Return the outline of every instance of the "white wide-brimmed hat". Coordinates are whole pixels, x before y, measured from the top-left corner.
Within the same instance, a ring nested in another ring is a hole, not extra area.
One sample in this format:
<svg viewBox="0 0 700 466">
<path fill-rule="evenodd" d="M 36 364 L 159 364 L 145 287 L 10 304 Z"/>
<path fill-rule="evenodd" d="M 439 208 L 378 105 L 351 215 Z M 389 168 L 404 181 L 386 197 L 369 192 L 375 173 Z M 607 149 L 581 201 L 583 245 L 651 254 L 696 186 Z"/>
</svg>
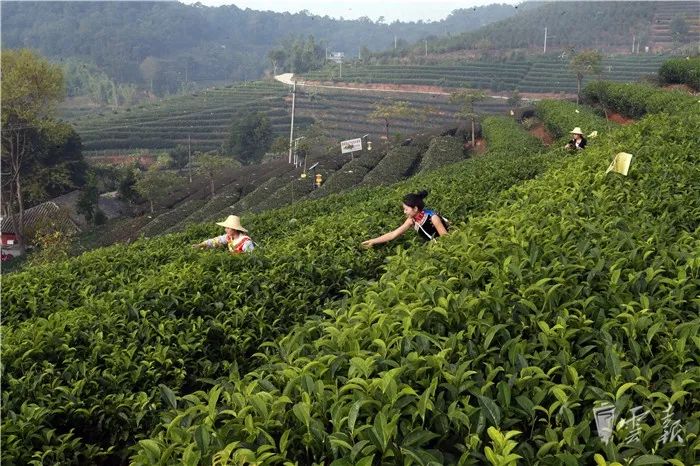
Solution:
<svg viewBox="0 0 700 466">
<path fill-rule="evenodd" d="M 244 232 L 248 233 L 248 230 L 244 228 L 241 224 L 239 216 L 233 215 L 229 215 L 225 221 L 215 223 L 218 225 L 226 228 L 230 228 L 235 230 Z"/>
<path fill-rule="evenodd" d="M 571 132 L 570 130 L 570 134 L 575 134 L 582 135 L 582 137 L 584 133 L 582 131 L 580 127 L 575 127 Z"/>
</svg>

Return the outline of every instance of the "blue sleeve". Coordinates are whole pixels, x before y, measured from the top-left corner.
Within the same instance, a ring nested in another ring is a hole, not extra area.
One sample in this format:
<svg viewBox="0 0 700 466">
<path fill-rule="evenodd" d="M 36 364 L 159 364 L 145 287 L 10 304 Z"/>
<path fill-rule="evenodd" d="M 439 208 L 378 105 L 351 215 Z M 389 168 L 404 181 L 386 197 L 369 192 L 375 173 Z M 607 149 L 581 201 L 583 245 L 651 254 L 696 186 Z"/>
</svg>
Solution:
<svg viewBox="0 0 700 466">
<path fill-rule="evenodd" d="M 247 240 L 244 245 L 243 248 L 243 252 L 250 252 L 254 250 L 254 244 L 252 240 Z"/>
</svg>

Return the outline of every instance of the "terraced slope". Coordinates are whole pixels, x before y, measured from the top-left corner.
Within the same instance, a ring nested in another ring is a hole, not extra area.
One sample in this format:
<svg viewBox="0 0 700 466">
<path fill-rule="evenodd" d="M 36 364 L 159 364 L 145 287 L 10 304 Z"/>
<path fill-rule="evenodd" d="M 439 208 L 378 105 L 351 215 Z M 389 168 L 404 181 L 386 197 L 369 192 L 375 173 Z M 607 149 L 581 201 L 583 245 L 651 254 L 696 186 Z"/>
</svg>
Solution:
<svg viewBox="0 0 700 466">
<path fill-rule="evenodd" d="M 271 81 L 261 81 L 201 91 L 188 96 L 166 98 L 159 102 L 108 115 L 83 117 L 75 121 L 75 126 L 81 137 L 86 151 L 108 151 L 144 149 L 165 149 L 174 147 L 178 144 L 187 144 L 189 135 L 194 150 L 206 151 L 220 148 L 231 125 L 233 116 L 245 110 L 260 111 L 268 115 L 276 133 L 283 134 L 288 128 L 288 118 L 284 100 L 287 90 L 285 86 Z M 302 117 L 298 125 L 303 126 L 310 122 Z"/>
<path fill-rule="evenodd" d="M 177 247 L 216 233 L 210 224 L 192 228 L 186 233 L 96 251 L 54 266 L 35 269 L 3 280 L 3 394 L 3 463 L 27 463 L 35 454 L 55 463 L 70 462 L 74 458 L 86 463 L 127 462 L 130 446 L 147 437 L 171 404 L 174 396 L 208 388 L 210 381 L 226 375 L 237 366 L 246 371 L 255 365 L 254 353 L 307 317 L 322 315 L 322 309 L 357 283 L 376 278 L 390 250 L 362 252 L 356 245 L 369 234 L 368 228 L 388 228 L 397 222 L 396 202 L 402 192 L 436 180 L 451 180 L 434 200 L 455 217 L 486 208 L 489 199 L 510 186 L 543 171 L 553 159 L 537 156 L 535 151 L 528 157 L 514 161 L 510 155 L 501 161 L 482 158 L 442 173 L 393 188 L 364 189 L 242 219 L 264 245 L 258 253 L 233 259 L 220 252 L 201 253 L 186 247 Z M 466 197 L 474 202 L 467 206 L 461 201 Z"/>
<path fill-rule="evenodd" d="M 141 149 L 167 149 L 190 142 L 194 151 L 218 150 L 226 139 L 233 117 L 245 110 L 260 111 L 267 114 L 271 121 L 275 135 L 288 135 L 291 113 L 291 95 L 286 85 L 270 81 L 263 81 L 204 91 L 189 96 L 165 99 L 156 104 L 108 115 L 84 117 L 73 122 L 82 138 L 86 155 L 107 152 L 126 152 Z M 383 133 L 382 123 L 370 121 L 368 116 L 378 104 L 401 100 L 411 102 L 415 108 L 436 110 L 425 120 L 399 120 L 392 123 L 392 136 L 396 131 L 405 134 L 415 133 L 428 123 L 432 126 L 453 124 L 455 107 L 449 104 L 446 96 L 402 93 L 363 92 L 329 89 L 304 89 L 297 92 L 295 126 L 297 132 L 314 122 L 321 124 L 330 136 L 339 140 L 370 134 L 376 139 Z M 501 113 L 507 109 L 502 100 L 489 100 L 476 105 L 479 111 L 485 113 Z"/>
<path fill-rule="evenodd" d="M 503 63 L 489 62 L 470 62 L 459 65 L 375 65 L 344 69 L 342 79 L 338 75 L 334 68 L 305 74 L 305 78 L 311 80 L 329 80 L 360 83 L 390 83 L 453 87 L 466 87 L 484 89 L 489 89 L 494 92 L 515 90 L 538 93 L 560 92 L 571 93 L 576 91 L 575 77 L 568 68 L 568 59 L 546 58 L 532 61 Z M 646 75 L 656 74 L 660 64 L 669 56 L 655 55 L 609 57 L 604 60 L 602 78 L 622 82 L 634 82 Z"/>
<path fill-rule="evenodd" d="M 688 32 L 681 42 L 697 45 L 700 41 L 700 9 L 696 1 L 669 1 L 667 2 L 658 2 L 652 24 L 650 41 L 652 44 L 652 50 L 667 50 L 676 48 L 679 41 L 673 35 L 671 26 L 672 22 L 675 18 L 681 18 L 686 24 Z"/>
</svg>

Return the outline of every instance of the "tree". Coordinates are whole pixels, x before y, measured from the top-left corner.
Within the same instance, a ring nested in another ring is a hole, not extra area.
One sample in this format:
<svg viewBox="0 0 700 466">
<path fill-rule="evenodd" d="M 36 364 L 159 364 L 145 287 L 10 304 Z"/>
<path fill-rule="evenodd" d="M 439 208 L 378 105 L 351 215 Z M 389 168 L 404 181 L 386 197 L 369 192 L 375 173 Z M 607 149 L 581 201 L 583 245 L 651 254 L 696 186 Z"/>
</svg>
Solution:
<svg viewBox="0 0 700 466">
<path fill-rule="evenodd" d="M 139 69 L 145 81 L 150 84 L 150 90 L 152 94 L 154 90 L 153 82 L 158 74 L 160 68 L 159 63 L 157 59 L 151 56 L 144 59 L 139 66 Z"/>
<path fill-rule="evenodd" d="M 264 114 L 259 112 L 255 113 L 249 112 L 234 120 L 231 126 L 228 139 L 224 145 L 224 150 L 232 155 L 243 164 L 249 164 L 260 161 L 272 142 L 273 133 L 271 124 L 268 117 Z"/>
<path fill-rule="evenodd" d="M 600 75 L 602 70 L 601 66 L 602 60 L 602 54 L 597 51 L 592 50 L 579 53 L 572 58 L 570 64 L 570 69 L 575 73 L 577 81 L 577 105 L 579 102 L 582 82 L 585 76 L 593 74 L 594 75 Z"/>
<path fill-rule="evenodd" d="M 119 178 L 118 193 L 120 198 L 128 202 L 136 203 L 140 201 L 139 194 L 135 189 L 137 179 L 136 174 L 136 168 L 133 166 L 128 166 L 123 168 L 122 169 L 122 173 Z"/>
<path fill-rule="evenodd" d="M 95 177 L 93 176 L 85 186 L 78 198 L 76 207 L 78 213 L 83 215 L 88 223 L 93 223 L 97 217 L 99 197 L 99 193 Z"/>
<path fill-rule="evenodd" d="M 280 136 L 275 138 L 272 144 L 269 149 L 273 154 L 282 154 L 286 153 L 289 149 L 289 139 L 284 136 Z"/>
<path fill-rule="evenodd" d="M 269 51 L 268 56 L 273 66 L 273 75 L 277 75 L 277 67 L 283 64 L 286 57 L 285 51 L 281 49 L 276 49 Z"/>
<path fill-rule="evenodd" d="M 215 196 L 215 178 L 224 168 L 231 168 L 235 165 L 232 160 L 224 157 L 208 154 L 198 154 L 195 159 L 196 172 L 201 175 L 207 178 L 210 186 L 210 194 L 212 198 Z"/>
<path fill-rule="evenodd" d="M 522 97 L 517 89 L 515 89 L 508 98 L 507 100 L 507 104 L 511 107 L 511 111 L 520 107 L 522 101 Z"/>
<path fill-rule="evenodd" d="M 675 41 L 682 43 L 689 31 L 688 26 L 684 18 L 679 15 L 675 15 L 670 24 L 670 29 L 673 37 Z"/>
<path fill-rule="evenodd" d="M 170 150 L 168 153 L 172 161 L 174 168 L 180 169 L 186 167 L 189 162 L 190 154 L 188 147 L 180 144 L 178 144 L 175 148 Z"/>
<path fill-rule="evenodd" d="M 82 155 L 82 144 L 79 136 L 70 124 L 50 120 L 44 124 L 38 135 L 37 143 L 33 150 L 32 159 L 26 163 L 22 174 L 24 178 L 25 206 L 32 206 L 85 185 L 87 166 Z"/>
<path fill-rule="evenodd" d="M 484 93 L 480 92 L 475 92 L 465 90 L 453 93 L 451 93 L 449 101 L 459 105 L 460 109 L 457 114 L 458 118 L 471 121 L 471 139 L 472 147 L 475 147 L 475 121 L 478 116 L 474 109 L 474 104 L 479 101 L 484 100 L 486 97 Z"/>
<path fill-rule="evenodd" d="M 373 112 L 370 113 L 369 118 L 376 121 L 384 121 L 385 137 L 387 144 L 389 143 L 389 128 L 391 123 L 398 119 L 406 118 L 410 118 L 416 115 L 416 111 L 409 102 L 403 101 L 400 101 L 388 104 L 377 104 Z"/>
<path fill-rule="evenodd" d="M 154 205 L 161 202 L 173 191 L 173 187 L 180 183 L 180 177 L 171 172 L 154 169 L 150 169 L 139 178 L 134 185 L 135 191 L 149 202 L 150 208 L 150 212 L 154 214 Z"/>
<path fill-rule="evenodd" d="M 42 131 L 53 123 L 51 117 L 54 113 L 57 103 L 61 101 L 64 95 L 63 77 L 60 67 L 52 64 L 28 50 L 2 50 L 2 66 L 0 77 L 2 93 L 2 145 L 1 160 L 3 177 L 2 181 L 3 197 L 6 202 L 6 208 L 10 214 L 20 250 L 25 248 L 24 233 L 24 181 L 36 160 L 37 149 L 41 143 Z"/>
</svg>

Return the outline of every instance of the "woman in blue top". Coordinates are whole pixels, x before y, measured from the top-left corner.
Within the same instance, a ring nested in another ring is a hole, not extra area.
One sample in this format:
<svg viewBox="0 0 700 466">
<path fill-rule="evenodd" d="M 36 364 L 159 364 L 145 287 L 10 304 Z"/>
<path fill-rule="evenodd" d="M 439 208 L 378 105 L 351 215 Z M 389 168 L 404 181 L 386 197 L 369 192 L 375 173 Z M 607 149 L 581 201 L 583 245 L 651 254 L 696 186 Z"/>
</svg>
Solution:
<svg viewBox="0 0 700 466">
<path fill-rule="evenodd" d="M 393 240 L 405 233 L 412 227 L 416 230 L 420 237 L 427 241 L 432 240 L 439 236 L 447 235 L 447 228 L 440 215 L 433 211 L 425 208 L 424 199 L 428 194 L 427 190 L 408 194 L 403 198 L 403 209 L 406 219 L 403 224 L 396 229 L 379 237 L 364 241 L 362 245 L 367 248 Z"/>
</svg>

